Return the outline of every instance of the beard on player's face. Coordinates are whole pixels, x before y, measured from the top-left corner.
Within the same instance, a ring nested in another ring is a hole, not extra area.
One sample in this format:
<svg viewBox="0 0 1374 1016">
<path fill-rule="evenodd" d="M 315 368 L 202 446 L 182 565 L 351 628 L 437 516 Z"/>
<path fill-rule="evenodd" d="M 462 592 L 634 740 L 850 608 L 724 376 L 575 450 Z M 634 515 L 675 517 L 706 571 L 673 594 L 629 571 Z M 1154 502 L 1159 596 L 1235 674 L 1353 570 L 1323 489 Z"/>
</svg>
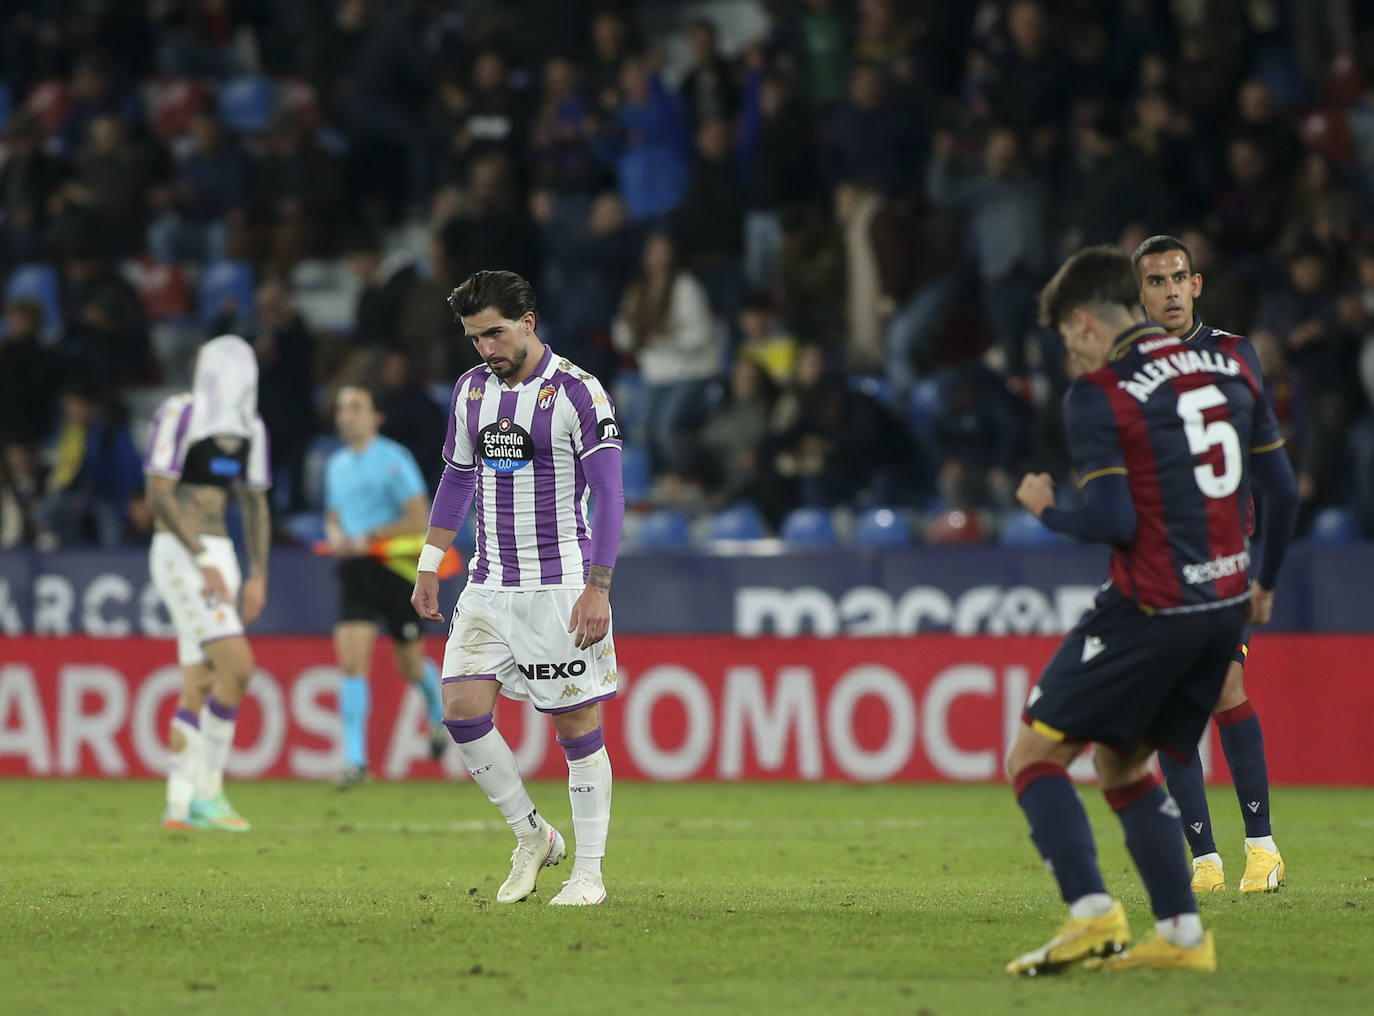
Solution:
<svg viewBox="0 0 1374 1016">
<path fill-rule="evenodd" d="M 487 359 L 488 366 L 499 379 L 504 379 L 511 376 L 520 370 L 527 357 L 528 353 L 522 344 L 510 352 L 509 356 L 498 354 L 494 354 Z"/>
</svg>

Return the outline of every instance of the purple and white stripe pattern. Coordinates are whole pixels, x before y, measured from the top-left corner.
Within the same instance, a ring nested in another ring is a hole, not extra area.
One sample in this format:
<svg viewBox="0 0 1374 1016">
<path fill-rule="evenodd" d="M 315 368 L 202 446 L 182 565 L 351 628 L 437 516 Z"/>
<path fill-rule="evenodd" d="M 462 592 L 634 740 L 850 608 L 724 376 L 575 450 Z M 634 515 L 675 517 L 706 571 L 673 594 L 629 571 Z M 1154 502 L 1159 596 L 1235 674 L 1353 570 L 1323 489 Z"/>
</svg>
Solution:
<svg viewBox="0 0 1374 1016">
<path fill-rule="evenodd" d="M 468 579 L 474 584 L 510 588 L 582 588 L 590 548 L 589 493 L 581 459 L 606 448 L 620 448 L 621 441 L 611 400 L 598 380 L 547 350 L 534 374 L 512 389 L 482 365 L 461 376 L 454 390 L 444 460 L 454 470 L 475 470 L 476 551 Z"/>
<path fill-rule="evenodd" d="M 150 424 L 149 438 L 144 463 L 144 474 L 180 479 L 188 450 L 192 443 L 190 439 L 190 425 L 193 407 L 193 397 L 190 393 L 171 396 L 165 400 L 155 413 Z M 266 489 L 271 487 L 270 451 L 267 431 L 260 417 L 255 414 L 252 420 L 250 442 L 245 481 L 248 487 Z"/>
</svg>

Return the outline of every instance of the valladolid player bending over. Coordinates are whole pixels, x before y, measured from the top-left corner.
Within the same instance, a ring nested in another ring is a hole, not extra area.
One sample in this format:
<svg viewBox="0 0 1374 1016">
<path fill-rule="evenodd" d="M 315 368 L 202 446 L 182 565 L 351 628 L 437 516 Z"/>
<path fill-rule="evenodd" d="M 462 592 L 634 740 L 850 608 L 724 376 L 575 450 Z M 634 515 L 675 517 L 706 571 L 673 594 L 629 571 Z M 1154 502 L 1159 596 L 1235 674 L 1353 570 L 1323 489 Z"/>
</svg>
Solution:
<svg viewBox="0 0 1374 1016">
<path fill-rule="evenodd" d="M 268 435 L 256 410 L 258 367 L 252 347 L 239 336 L 225 335 L 208 342 L 198 353 L 191 393 L 172 396 L 161 405 L 153 419 L 145 467 L 147 492 L 157 524 L 150 551 L 150 576 L 173 622 L 184 685 L 171 726 L 165 827 L 247 831 L 248 823 L 232 808 L 222 789 L 223 773 L 233 740 L 237 716 L 255 662 L 243 630 L 259 616 L 266 602 L 271 525 L 267 494 L 270 484 Z M 251 571 L 242 584 L 242 612 L 238 609 L 241 575 L 235 551 L 225 527 L 225 510 L 231 492 L 240 497 Z"/>
<path fill-rule="evenodd" d="M 1058 507 L 1048 474 L 1026 475 L 1016 496 L 1052 530 L 1113 547 L 1108 579 L 1091 610 L 1065 639 L 1031 691 L 1006 766 L 1035 843 L 1069 907 L 1069 916 L 1052 940 L 1006 965 L 1011 974 L 1036 975 L 1076 963 L 1111 972 L 1141 969 L 1216 970 L 1215 946 L 1200 922 L 1183 847 L 1178 808 L 1148 767 L 1155 749 L 1185 760 L 1191 755 L 1219 697 L 1234 647 L 1246 622 L 1263 623 L 1271 616 L 1274 584 L 1291 532 L 1297 505 L 1296 483 L 1285 455 L 1271 449 L 1278 426 L 1261 393 L 1260 382 L 1243 359 L 1221 350 L 1192 349 L 1143 316 L 1131 259 L 1113 248 L 1093 247 L 1072 256 L 1041 293 L 1041 321 L 1059 331 L 1082 370 L 1063 400 L 1065 424 L 1084 499 L 1078 508 Z M 1065 769 L 1087 741 L 1094 744 L 1093 760 L 1104 794 L 1117 816 L 1154 912 L 1156 934 L 1133 947 L 1124 908 L 1105 889 L 1087 816 Z M 1253 584 L 1249 577 L 1249 488 L 1253 474 L 1266 521 L 1260 568 Z"/>
<path fill-rule="evenodd" d="M 551 904 L 595 905 L 607 898 L 601 869 L 610 818 L 612 774 L 602 735 L 599 703 L 615 695 L 617 683 L 609 594 L 624 512 L 620 436 L 612 405 L 599 381 L 549 350 L 538 337 L 535 296 L 526 279 L 508 271 L 481 271 L 454 290 L 447 301 L 484 362 L 461 377 L 453 390 L 444 455 L 446 467 L 435 497 L 412 602 L 422 619 L 439 620 L 437 567 L 471 505 L 475 505 L 477 540 L 466 586 L 456 606 L 442 666 L 444 720 L 472 777 L 511 825 L 517 840 L 508 876 L 497 892 L 497 902 L 514 903 L 534 892 L 540 871 L 565 857 L 564 837 L 540 816 L 525 788 L 511 751 L 492 721 L 498 693 L 528 701 L 550 717 L 567 760 L 576 852 L 571 875 Z"/>
</svg>

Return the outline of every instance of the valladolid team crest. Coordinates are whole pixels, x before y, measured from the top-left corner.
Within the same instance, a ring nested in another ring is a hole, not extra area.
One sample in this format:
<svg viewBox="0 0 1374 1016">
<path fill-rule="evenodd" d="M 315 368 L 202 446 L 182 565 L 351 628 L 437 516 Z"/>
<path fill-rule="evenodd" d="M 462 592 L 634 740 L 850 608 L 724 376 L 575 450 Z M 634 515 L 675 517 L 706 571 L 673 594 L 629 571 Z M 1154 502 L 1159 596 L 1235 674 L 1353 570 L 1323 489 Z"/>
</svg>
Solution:
<svg viewBox="0 0 1374 1016">
<path fill-rule="evenodd" d="M 556 393 L 556 388 L 552 385 L 546 385 L 538 392 L 538 407 L 543 410 L 549 409 L 552 404 Z"/>
</svg>

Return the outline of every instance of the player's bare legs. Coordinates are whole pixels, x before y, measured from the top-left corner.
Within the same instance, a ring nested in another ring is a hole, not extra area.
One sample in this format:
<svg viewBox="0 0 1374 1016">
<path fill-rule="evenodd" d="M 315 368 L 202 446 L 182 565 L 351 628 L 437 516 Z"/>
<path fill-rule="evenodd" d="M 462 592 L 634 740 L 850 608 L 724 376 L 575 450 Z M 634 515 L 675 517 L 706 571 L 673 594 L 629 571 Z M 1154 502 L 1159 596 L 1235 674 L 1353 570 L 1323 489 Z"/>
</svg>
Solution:
<svg viewBox="0 0 1374 1016">
<path fill-rule="evenodd" d="M 248 831 L 248 823 L 232 808 L 223 792 L 223 774 L 233 742 L 238 713 L 256 662 L 245 636 L 237 635 L 205 643 L 202 648 L 210 663 L 213 680 L 200 715 L 202 748 L 192 811 L 206 817 L 214 827 L 231 831 Z"/>
<path fill-rule="evenodd" d="M 427 714 L 430 724 L 430 754 L 433 759 L 439 760 L 450 741 L 443 723 L 442 703 L 439 689 L 438 666 L 425 654 L 422 641 L 417 638 L 407 642 L 393 640 L 396 665 L 399 673 L 425 701 Z"/>
<path fill-rule="evenodd" d="M 593 702 L 574 710 L 551 715 L 559 743 L 565 754 L 569 771 L 569 790 L 575 839 L 575 858 L 571 874 L 563 889 L 550 902 L 557 905 L 594 905 L 603 902 L 606 896 L 601 869 L 609 827 L 613 781 L 610 761 L 604 745 L 598 703 Z"/>
<path fill-rule="evenodd" d="M 368 766 L 366 739 L 370 700 L 368 677 L 377 631 L 376 623 L 366 621 L 345 621 L 334 625 L 333 636 L 337 663 L 342 673 L 338 697 L 344 744 L 344 768 L 336 784 L 342 790 L 364 782 Z"/>
<path fill-rule="evenodd" d="M 167 791 L 167 808 L 162 822 L 165 828 L 205 828 L 205 823 L 191 817 L 191 806 L 202 747 L 200 713 L 213 681 L 213 672 L 208 663 L 182 666 L 182 690 L 177 703 L 178 707 L 170 722 Z"/>
<path fill-rule="evenodd" d="M 517 838 L 517 845 L 512 855 L 510 874 L 498 890 L 497 901 L 504 903 L 519 902 L 535 890 L 538 876 L 543 867 L 557 864 L 567 855 L 563 837 L 539 815 L 527 791 L 512 752 L 493 722 L 493 712 L 500 688 L 494 675 L 445 677 L 443 684 L 444 723 L 457 746 L 471 776 L 505 818 Z"/>
</svg>

